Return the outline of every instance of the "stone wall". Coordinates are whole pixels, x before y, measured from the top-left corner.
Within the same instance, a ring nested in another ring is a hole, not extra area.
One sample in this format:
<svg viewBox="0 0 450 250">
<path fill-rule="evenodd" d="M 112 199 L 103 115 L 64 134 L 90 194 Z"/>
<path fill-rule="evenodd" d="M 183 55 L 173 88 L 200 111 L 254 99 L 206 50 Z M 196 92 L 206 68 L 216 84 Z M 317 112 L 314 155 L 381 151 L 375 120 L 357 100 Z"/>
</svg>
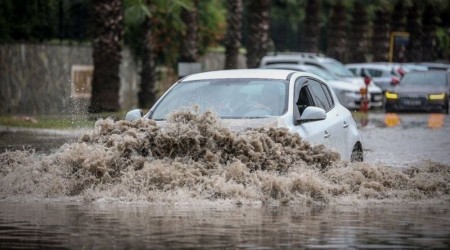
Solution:
<svg viewBox="0 0 450 250">
<path fill-rule="evenodd" d="M 63 45 L 21 44 L 2 44 L 0 48 L 0 114 L 20 114 L 35 115 L 68 113 L 85 113 L 89 100 L 85 98 L 71 98 L 71 69 L 73 65 L 92 65 L 92 50 L 91 46 L 75 45 L 71 46 Z M 139 83 L 139 67 L 134 61 L 128 49 L 123 49 L 122 54 L 122 63 L 120 69 L 121 86 L 120 91 L 120 105 L 123 110 L 129 110 L 137 107 L 137 95 Z M 203 71 L 219 70 L 224 68 L 224 52 L 210 52 L 201 58 L 202 67 Z M 161 93 L 170 86 L 176 80 L 177 76 L 160 76 L 166 72 L 172 72 L 167 70 L 159 73 L 161 81 L 155 85 Z M 241 54 L 239 68 L 245 68 L 245 57 Z"/>
<path fill-rule="evenodd" d="M 89 99 L 71 98 L 71 71 L 72 65 L 92 65 L 92 48 L 88 46 L 70 46 L 22 44 L 5 44 L 0 46 L 0 114 L 27 114 L 31 115 L 42 114 L 58 114 L 62 112 L 85 112 Z M 129 109 L 136 106 L 136 96 L 139 79 L 137 72 L 137 67 L 133 61 L 127 49 L 122 52 L 123 59 L 120 69 L 121 85 L 120 102 L 122 109 Z"/>
</svg>

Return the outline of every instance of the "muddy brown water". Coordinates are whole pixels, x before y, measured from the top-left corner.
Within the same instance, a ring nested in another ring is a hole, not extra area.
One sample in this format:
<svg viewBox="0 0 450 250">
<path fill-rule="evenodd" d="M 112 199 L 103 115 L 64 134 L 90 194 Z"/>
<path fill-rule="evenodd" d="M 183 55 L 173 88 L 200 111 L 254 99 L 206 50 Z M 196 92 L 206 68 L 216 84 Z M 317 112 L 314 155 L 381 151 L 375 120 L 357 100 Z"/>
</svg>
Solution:
<svg viewBox="0 0 450 250">
<path fill-rule="evenodd" d="M 398 248 L 403 249 L 448 248 L 450 239 L 449 207 L 404 205 L 389 206 L 381 205 L 366 207 L 298 207 L 242 206 L 217 205 L 209 206 L 181 206 L 138 204 L 99 203 L 77 204 L 43 203 L 9 203 L 0 206 L 0 249 L 18 248 L 117 249 L 164 249 L 168 248 L 185 249 L 280 249 L 314 248 L 341 249 L 387 249 Z"/>
<path fill-rule="evenodd" d="M 287 248 L 447 248 L 450 244 L 450 170 L 445 151 L 447 140 L 448 123 L 440 130 L 430 130 L 417 123 L 418 118 L 404 117 L 403 124 L 411 120 L 413 125 L 390 128 L 379 126 L 361 128 L 362 133 L 372 139 L 367 145 L 369 162 L 353 164 L 341 162 L 335 154 L 322 147 L 312 146 L 284 130 L 273 129 L 253 130 L 237 133 L 229 130 L 212 114 L 182 113 L 172 116 L 168 125 L 162 128 L 151 122 L 132 123 L 103 120 L 97 122 L 95 130 L 81 136 L 63 135 L 35 138 L 36 145 L 45 144 L 42 148 L 35 151 L 28 150 L 8 151 L 0 153 L 0 248 L 176 248 L 244 248 L 248 249 Z M 387 137 L 405 141 L 407 145 L 427 137 L 432 141 L 420 144 L 436 154 L 409 152 L 402 147 L 382 145 Z M 383 150 L 400 152 L 399 156 L 380 161 Z M 12 149 L 18 144 L 3 141 L 4 133 L 0 147 Z"/>
</svg>

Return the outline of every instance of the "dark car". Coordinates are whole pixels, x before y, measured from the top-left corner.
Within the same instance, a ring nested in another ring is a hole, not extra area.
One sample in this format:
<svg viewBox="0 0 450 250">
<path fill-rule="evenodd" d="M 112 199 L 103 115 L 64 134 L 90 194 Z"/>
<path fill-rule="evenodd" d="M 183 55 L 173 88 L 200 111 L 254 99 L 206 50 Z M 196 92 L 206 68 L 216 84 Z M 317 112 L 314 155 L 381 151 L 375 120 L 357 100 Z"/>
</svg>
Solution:
<svg viewBox="0 0 450 250">
<path fill-rule="evenodd" d="M 385 95 L 386 101 L 385 108 L 386 112 L 390 112 L 398 110 L 420 110 L 424 111 L 441 110 L 448 114 L 449 110 L 449 73 L 445 71 L 429 71 L 425 72 L 412 72 L 405 75 L 397 86 L 389 88 Z"/>
</svg>

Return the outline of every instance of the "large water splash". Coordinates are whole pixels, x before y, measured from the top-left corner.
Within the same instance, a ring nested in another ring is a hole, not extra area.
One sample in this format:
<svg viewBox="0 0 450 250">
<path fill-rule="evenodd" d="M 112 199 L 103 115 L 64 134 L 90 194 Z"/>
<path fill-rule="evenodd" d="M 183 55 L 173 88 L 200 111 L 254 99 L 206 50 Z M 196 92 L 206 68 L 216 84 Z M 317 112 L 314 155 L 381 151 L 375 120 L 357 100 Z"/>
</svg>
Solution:
<svg viewBox="0 0 450 250">
<path fill-rule="evenodd" d="M 288 130 L 280 128 L 260 128 L 236 132 L 228 129 L 212 111 L 200 114 L 190 110 L 173 113 L 162 127 L 152 120 L 140 120 L 135 122 L 106 120 L 97 121 L 93 132 L 83 135 L 77 143 L 66 144 L 51 155 L 40 155 L 30 151 L 16 151 L 0 154 L 0 197 L 24 197 L 51 198 L 74 197 L 91 200 L 108 199 L 132 201 L 172 202 L 230 201 L 238 203 L 251 202 L 307 203 L 312 202 L 327 203 L 377 201 L 419 201 L 450 202 L 450 168 L 446 165 L 430 162 L 412 168 L 402 169 L 358 163 L 341 162 L 337 154 L 321 146 L 313 146 Z"/>
</svg>

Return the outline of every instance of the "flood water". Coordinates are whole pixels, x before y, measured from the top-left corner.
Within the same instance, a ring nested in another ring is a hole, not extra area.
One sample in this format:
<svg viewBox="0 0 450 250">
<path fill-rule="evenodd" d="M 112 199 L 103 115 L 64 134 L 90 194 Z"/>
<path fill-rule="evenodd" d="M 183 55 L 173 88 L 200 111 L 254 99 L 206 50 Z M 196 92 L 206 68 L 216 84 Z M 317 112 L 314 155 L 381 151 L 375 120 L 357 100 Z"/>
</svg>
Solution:
<svg viewBox="0 0 450 250">
<path fill-rule="evenodd" d="M 247 162 L 245 158 L 233 161 L 235 155 L 224 146 L 208 148 L 211 152 L 201 155 L 204 146 L 197 148 L 199 141 L 185 140 L 200 135 L 191 133 L 205 128 L 195 123 L 181 124 L 182 129 L 161 133 L 150 123 L 123 131 L 123 124 L 106 123 L 95 134 L 78 139 L 81 134 L 26 131 L 3 131 L 0 136 L 0 249 L 34 249 L 38 248 L 83 249 L 165 249 L 172 248 L 237 249 L 358 248 L 371 249 L 414 248 L 450 248 L 450 116 L 444 116 L 440 128 L 429 128 L 429 114 L 401 114 L 400 123 L 390 128 L 384 123 L 384 114 L 374 114 L 367 126 L 361 128 L 367 163 L 351 165 L 336 162 L 328 152 L 315 148 L 286 146 L 270 154 L 270 143 L 265 144 L 258 158 Z M 241 154 L 262 137 L 266 142 L 271 135 L 250 133 L 244 137 L 223 138 L 215 134 L 222 131 L 220 126 L 208 132 L 217 137 L 216 142 L 235 140 L 241 143 Z M 175 148 L 173 137 L 189 134 L 181 139 L 191 148 L 181 145 L 176 152 L 143 143 L 145 136 L 152 136 L 162 144 Z M 306 151 L 315 153 L 319 159 L 329 159 L 314 167 L 310 158 L 298 158 L 291 152 L 301 153 Z M 284 156 L 281 161 L 299 160 L 301 164 L 272 166 L 276 152 Z M 255 169 L 253 163 L 260 159 L 266 169 Z M 154 154 L 139 158 L 143 150 L 147 149 Z M 230 162 L 223 162 L 219 157 L 229 157 Z M 35 148 L 36 153 L 21 149 Z M 165 158 L 156 158 L 160 153 Z M 212 120 L 212 127 L 217 127 Z"/>
<path fill-rule="evenodd" d="M 241 249 L 348 248 L 384 249 L 401 248 L 448 248 L 450 241 L 450 212 L 448 206 L 406 206 L 402 205 L 359 207 L 301 207 L 241 206 L 168 206 L 141 204 L 93 203 L 84 204 L 34 203 L 9 203 L 0 205 L 0 248 L 49 248 L 96 249 L 110 248 L 119 249 L 133 248 L 158 249 L 166 248 Z"/>
</svg>

